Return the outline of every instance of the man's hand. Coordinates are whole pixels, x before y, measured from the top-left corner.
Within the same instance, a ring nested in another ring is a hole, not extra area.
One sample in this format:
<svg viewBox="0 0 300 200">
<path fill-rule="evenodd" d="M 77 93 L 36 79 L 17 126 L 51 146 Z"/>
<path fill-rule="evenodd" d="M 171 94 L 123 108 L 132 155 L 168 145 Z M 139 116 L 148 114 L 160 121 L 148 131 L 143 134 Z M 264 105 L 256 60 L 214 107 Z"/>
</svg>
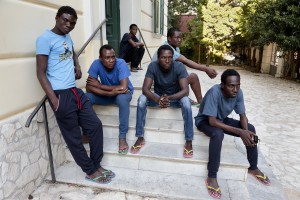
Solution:
<svg viewBox="0 0 300 200">
<path fill-rule="evenodd" d="M 79 64 L 78 63 L 75 67 L 75 78 L 76 80 L 81 79 L 82 75 L 81 68 Z"/>
<path fill-rule="evenodd" d="M 257 144 L 254 141 L 254 135 L 256 134 L 248 130 L 242 130 L 242 131 L 240 135 L 240 136 L 242 140 L 246 147 L 247 146 L 254 146 Z"/>
<path fill-rule="evenodd" d="M 206 72 L 207 75 L 212 79 L 216 77 L 218 73 L 214 70 L 216 69 L 210 68 L 207 67 L 205 72 Z"/>
<path fill-rule="evenodd" d="M 114 95 L 122 94 L 126 94 L 126 93 L 130 92 L 128 88 L 125 88 L 125 89 L 122 87 L 117 87 L 112 90 L 112 91 Z"/>
<path fill-rule="evenodd" d="M 60 95 L 59 94 L 58 98 L 52 99 L 51 102 L 53 106 L 54 111 L 56 112 L 58 110 L 59 106 Z"/>
<path fill-rule="evenodd" d="M 170 106 L 170 102 L 169 97 L 165 94 L 163 95 L 159 98 L 158 103 L 161 109 L 162 108 L 166 108 Z"/>
</svg>

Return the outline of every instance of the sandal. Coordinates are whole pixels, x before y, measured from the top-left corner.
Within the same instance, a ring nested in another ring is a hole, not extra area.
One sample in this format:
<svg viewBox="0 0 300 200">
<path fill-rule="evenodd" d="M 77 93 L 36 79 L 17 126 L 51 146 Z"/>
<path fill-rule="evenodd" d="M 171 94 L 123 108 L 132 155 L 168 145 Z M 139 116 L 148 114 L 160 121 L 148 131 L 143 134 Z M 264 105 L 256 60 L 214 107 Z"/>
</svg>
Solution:
<svg viewBox="0 0 300 200">
<path fill-rule="evenodd" d="M 188 150 L 185 148 L 184 147 L 183 156 L 185 158 L 192 158 L 193 156 L 193 149 L 189 150 Z"/>
<path fill-rule="evenodd" d="M 130 146 L 120 146 L 119 149 L 118 153 L 121 155 L 126 155 L 128 153 L 129 147 Z"/>
<path fill-rule="evenodd" d="M 211 197 L 218 199 L 220 199 L 222 195 L 221 196 L 221 191 L 220 187 L 216 188 L 213 187 L 208 185 L 207 179 L 206 178 L 205 182 L 208 193 Z"/>
<path fill-rule="evenodd" d="M 144 142 L 142 143 L 141 144 L 136 146 L 134 145 L 132 146 L 130 152 L 133 154 L 138 154 L 143 146 L 146 144 Z"/>
<path fill-rule="evenodd" d="M 271 184 L 271 183 L 269 179 L 266 175 L 263 174 L 263 176 L 259 175 L 255 175 L 251 173 L 248 173 L 251 175 L 256 178 L 259 182 L 267 186 L 270 186 Z"/>
<path fill-rule="evenodd" d="M 115 178 L 116 174 L 115 176 L 115 173 L 110 170 L 109 170 L 102 168 L 103 169 L 102 172 L 100 171 L 103 175 L 111 179 L 114 178 Z"/>
<path fill-rule="evenodd" d="M 119 148 L 118 153 L 121 155 L 126 155 L 128 152 L 129 147 L 127 143 L 125 138 L 123 139 L 124 138 L 120 139 L 119 140 Z"/>
<path fill-rule="evenodd" d="M 100 176 L 93 178 L 91 178 L 87 176 L 85 178 L 86 180 L 101 184 L 107 184 L 111 182 L 111 180 L 108 176 L 107 178 L 106 175 L 100 175 Z"/>
</svg>

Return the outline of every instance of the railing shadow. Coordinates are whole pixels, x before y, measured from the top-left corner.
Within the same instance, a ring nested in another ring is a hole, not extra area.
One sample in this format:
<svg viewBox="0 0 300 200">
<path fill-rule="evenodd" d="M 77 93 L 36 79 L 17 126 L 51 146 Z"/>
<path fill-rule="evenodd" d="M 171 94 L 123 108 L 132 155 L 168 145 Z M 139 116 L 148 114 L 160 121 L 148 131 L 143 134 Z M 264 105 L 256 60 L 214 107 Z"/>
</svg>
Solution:
<svg viewBox="0 0 300 200">
<path fill-rule="evenodd" d="M 46 106 L 46 102 L 48 99 L 46 95 L 42 98 L 42 99 L 37 105 L 33 111 L 27 119 L 26 124 L 25 122 L 25 127 L 29 127 L 33 119 L 41 108 L 42 108 L 43 112 L 43 120 L 45 128 L 45 132 L 47 145 L 50 167 L 52 182 L 55 183 L 56 181 L 54 169 L 53 157 L 52 153 L 50 137 L 49 130 L 47 114 Z M 78 56 L 79 57 L 86 47 L 95 36 L 98 32 L 100 29 L 100 44 L 102 47 L 103 43 L 103 39 L 102 41 L 103 36 L 102 31 L 102 26 L 106 23 L 107 19 L 104 19 L 89 38 L 84 44 L 78 52 L 77 54 Z"/>
</svg>

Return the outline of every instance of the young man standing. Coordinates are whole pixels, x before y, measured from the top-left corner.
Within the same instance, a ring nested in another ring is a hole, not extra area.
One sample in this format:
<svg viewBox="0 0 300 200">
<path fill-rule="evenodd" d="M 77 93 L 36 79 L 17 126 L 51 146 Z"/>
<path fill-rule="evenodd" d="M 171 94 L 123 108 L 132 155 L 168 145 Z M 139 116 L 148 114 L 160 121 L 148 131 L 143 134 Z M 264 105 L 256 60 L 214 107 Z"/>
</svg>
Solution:
<svg viewBox="0 0 300 200">
<path fill-rule="evenodd" d="M 112 46 L 108 45 L 105 45 L 100 48 L 99 53 L 99 59 L 95 60 L 92 64 L 88 72 L 89 76 L 87 80 L 86 89 L 88 93 L 86 93 L 92 104 L 106 105 L 111 104 L 117 104 L 119 108 L 119 154 L 123 155 L 127 154 L 128 150 L 128 145 L 126 141 L 126 135 L 128 131 L 129 123 L 130 103 L 134 89 L 129 79 L 130 72 L 126 64 L 123 59 L 119 59 L 115 57 L 115 52 Z M 98 80 L 99 77 L 100 83 Z"/>
<path fill-rule="evenodd" d="M 247 158 L 250 164 L 248 171 L 248 173 L 254 176 L 259 181 L 265 185 L 270 185 L 270 181 L 267 176 L 262 173 L 257 167 L 258 155 L 257 146 L 254 137 L 256 136 L 255 127 L 249 123 L 245 113 L 245 109 L 243 93 L 240 87 L 240 76 L 238 72 L 232 69 L 226 69 L 221 76 L 221 84 L 215 85 L 206 93 L 201 104 L 198 115 L 195 118 L 195 124 L 199 130 L 203 132 L 210 137 L 209 150 L 209 161 L 207 166 L 208 170 L 208 177 L 206 181 L 208 192 L 213 198 L 221 198 L 221 192 L 217 180 L 217 174 L 220 163 L 220 159 L 223 137 L 224 139 L 224 133 L 241 138 L 247 149 Z M 227 117 L 233 110 L 240 116 L 240 120 L 237 120 Z"/>
<path fill-rule="evenodd" d="M 183 156 L 190 159 L 193 155 L 192 142 L 194 134 L 193 129 L 193 123 L 191 105 L 188 96 L 189 91 L 186 77 L 188 76 L 187 72 L 183 64 L 172 60 L 173 54 L 173 49 L 168 45 L 163 45 L 158 50 L 158 61 L 151 62 L 147 70 L 142 89 L 143 94 L 139 97 L 137 106 L 136 129 L 136 134 L 137 140 L 131 149 L 131 153 L 138 153 L 145 143 L 144 136 L 144 130 L 147 108 L 147 106 L 158 106 L 161 108 L 166 108 L 170 106 L 175 107 L 181 107 L 184 124 L 184 129 L 186 142 L 184 146 Z M 151 86 L 154 81 L 154 92 L 151 91 Z"/>
<path fill-rule="evenodd" d="M 137 70 L 141 70 L 142 69 L 138 67 L 143 57 L 145 51 L 144 46 L 144 44 L 140 42 L 139 41 L 136 36 L 137 32 L 137 28 L 138 29 L 136 24 L 131 24 L 129 28 L 130 33 L 125 33 L 120 43 L 120 49 L 119 58 L 121 58 L 125 60 L 127 62 L 131 62 L 131 71 L 133 72 L 137 72 Z"/>
<path fill-rule="evenodd" d="M 75 79 L 80 79 L 82 75 L 78 59 L 73 47 L 73 42 L 69 34 L 75 27 L 77 20 L 77 15 L 75 10 L 68 6 L 63 6 L 59 8 L 55 18 L 56 23 L 54 28 L 43 33 L 36 41 L 36 52 L 37 76 L 40 83 L 48 98 L 50 104 L 53 110 L 59 127 L 66 143 L 75 161 L 86 174 L 86 179 L 92 181 L 99 183 L 109 183 L 115 175 L 112 171 L 102 168 L 100 164 L 103 156 L 103 137 L 102 124 L 93 109 L 89 101 L 81 89 L 75 87 Z M 90 139 L 90 158 L 87 153 L 81 141 L 81 133 L 80 126 Z"/>
<path fill-rule="evenodd" d="M 163 44 L 169 45 L 173 48 L 174 52 L 173 60 L 181 62 L 185 65 L 191 68 L 206 72 L 206 73 L 210 78 L 214 78 L 217 76 L 217 72 L 213 69 L 197 63 L 193 61 L 188 59 L 183 55 L 180 53 L 180 49 L 179 48 L 181 44 L 182 40 L 182 34 L 180 30 L 175 28 L 170 28 L 167 33 L 167 41 Z M 200 83 L 198 76 L 194 73 L 192 73 L 187 77 L 188 83 L 196 96 L 197 102 L 191 100 L 192 105 L 197 105 L 201 103 L 202 99 L 202 95 Z M 157 60 L 157 53 L 154 53 L 152 60 L 153 61 Z"/>
</svg>

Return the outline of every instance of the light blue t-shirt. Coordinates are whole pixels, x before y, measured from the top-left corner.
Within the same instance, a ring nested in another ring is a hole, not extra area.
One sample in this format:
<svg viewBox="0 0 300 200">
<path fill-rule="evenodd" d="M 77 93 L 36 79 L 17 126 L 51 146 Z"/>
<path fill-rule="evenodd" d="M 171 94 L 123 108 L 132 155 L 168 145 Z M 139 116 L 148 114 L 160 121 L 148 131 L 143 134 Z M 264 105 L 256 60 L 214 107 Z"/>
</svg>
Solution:
<svg viewBox="0 0 300 200">
<path fill-rule="evenodd" d="M 174 52 L 173 57 L 173 61 L 175 61 L 181 56 L 180 51 L 180 50 L 177 46 L 175 50 L 166 40 L 162 45 L 168 45 L 172 48 Z M 152 59 L 152 61 L 157 61 L 158 57 L 157 55 L 157 51 L 156 51 L 153 56 Z"/>
<path fill-rule="evenodd" d="M 220 84 L 216 84 L 208 90 L 203 99 L 200 105 L 199 112 L 198 114 L 195 118 L 195 124 L 197 124 L 202 121 L 208 119 L 209 116 L 214 117 L 215 117 L 221 121 L 222 121 L 234 110 L 237 114 L 241 114 L 245 113 L 245 107 L 244 102 L 243 93 L 241 89 L 239 89 L 237 96 L 233 98 L 227 98 L 223 95 Z"/>
<path fill-rule="evenodd" d="M 98 77 L 99 77 L 102 84 L 112 86 L 116 85 L 120 85 L 120 81 L 124 79 L 129 77 L 131 75 L 128 66 L 124 60 L 122 59 L 116 58 L 116 61 L 113 70 L 109 72 L 106 70 L 101 60 L 99 59 L 94 60 L 94 61 L 91 65 L 89 71 L 88 69 L 88 74 L 92 77 L 98 79 Z M 134 90 L 134 89 L 132 84 L 128 78 L 128 88 L 130 91 L 132 95 Z"/>
<path fill-rule="evenodd" d="M 48 30 L 42 34 L 36 41 L 36 55 L 48 55 L 48 62 L 46 74 L 48 79 L 51 84 L 53 90 L 58 90 L 71 88 L 76 86 L 75 83 L 74 60 L 73 59 L 73 43 L 71 38 L 69 34 L 63 35 L 58 35 L 51 31 L 52 30 Z"/>
</svg>

